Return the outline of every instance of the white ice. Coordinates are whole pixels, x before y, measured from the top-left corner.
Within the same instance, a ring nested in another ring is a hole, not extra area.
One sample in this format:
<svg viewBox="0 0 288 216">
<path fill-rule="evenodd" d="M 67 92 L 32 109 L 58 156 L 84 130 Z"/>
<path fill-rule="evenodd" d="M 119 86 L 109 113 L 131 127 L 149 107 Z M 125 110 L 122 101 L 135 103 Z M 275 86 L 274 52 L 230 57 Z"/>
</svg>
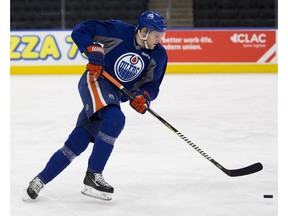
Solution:
<svg viewBox="0 0 288 216">
<path fill-rule="evenodd" d="M 137 113 L 126 104 L 121 104 L 126 117 L 125 128 L 117 141 L 104 173 L 105 179 L 116 189 L 112 201 L 103 201 L 83 196 L 80 192 L 92 145 L 74 161 L 41 192 L 37 200 L 24 203 L 21 198 L 22 192 L 28 185 L 29 181 L 43 169 L 50 156 L 62 146 L 75 124 L 76 119 L 82 105 L 77 90 L 77 83 L 80 75 L 46 76 L 11 76 L 11 173 L 10 177 L 11 197 L 10 210 L 12 216 L 74 216 L 108 215 L 113 216 L 173 216 L 276 216 L 278 212 L 277 143 L 277 74 L 255 74 L 213 75 L 166 75 L 163 81 L 159 97 L 151 103 L 151 108 L 209 155 L 225 167 L 231 169 L 243 167 L 260 161 L 265 169 L 252 175 L 231 178 L 227 176 L 149 113 L 142 115 Z M 264 194 L 272 194 L 274 199 L 263 199 Z"/>
</svg>

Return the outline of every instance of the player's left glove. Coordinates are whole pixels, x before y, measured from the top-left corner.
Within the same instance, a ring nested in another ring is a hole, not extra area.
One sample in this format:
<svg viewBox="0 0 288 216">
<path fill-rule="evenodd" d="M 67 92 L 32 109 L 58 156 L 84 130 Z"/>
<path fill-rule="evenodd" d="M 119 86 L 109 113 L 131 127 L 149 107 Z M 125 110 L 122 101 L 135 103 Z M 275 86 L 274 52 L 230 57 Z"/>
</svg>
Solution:
<svg viewBox="0 0 288 216">
<path fill-rule="evenodd" d="M 144 114 L 149 107 L 150 105 L 150 97 L 148 92 L 144 90 L 145 91 L 139 90 L 137 90 L 134 99 L 131 99 L 130 102 L 131 107 L 135 109 L 138 112 L 142 114 Z"/>
</svg>

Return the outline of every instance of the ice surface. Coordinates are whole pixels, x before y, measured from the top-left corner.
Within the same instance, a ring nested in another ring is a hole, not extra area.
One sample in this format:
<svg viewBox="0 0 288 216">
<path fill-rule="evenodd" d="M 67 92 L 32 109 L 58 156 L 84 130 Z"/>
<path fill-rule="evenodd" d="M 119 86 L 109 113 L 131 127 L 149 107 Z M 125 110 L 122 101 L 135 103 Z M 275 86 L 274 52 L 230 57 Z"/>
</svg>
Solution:
<svg viewBox="0 0 288 216">
<path fill-rule="evenodd" d="M 92 144 L 66 169 L 44 188 L 36 201 L 23 202 L 21 198 L 22 192 L 28 185 L 29 181 L 43 169 L 50 156 L 62 146 L 75 124 L 76 119 L 82 105 L 77 90 L 79 75 L 47 76 L 11 76 L 11 174 L 10 178 L 11 196 L 11 216 L 52 216 L 94 215 L 125 216 L 135 215 L 140 216 L 176 216 L 276 216 L 278 211 L 277 162 L 277 74 L 235 75 L 166 75 L 161 86 L 161 91 L 157 100 L 152 102 L 151 108 L 209 155 L 228 169 L 240 168 L 259 161 L 265 166 L 261 172 L 247 176 L 232 178 L 227 176 L 150 114 L 141 115 L 132 110 L 128 104 L 121 104 L 126 117 L 126 124 L 124 130 L 115 144 L 114 150 L 104 172 L 105 179 L 116 189 L 112 201 L 107 202 L 87 197 L 80 193 L 89 155 L 91 151 Z M 274 199 L 263 199 L 264 194 L 274 194 Z"/>
</svg>

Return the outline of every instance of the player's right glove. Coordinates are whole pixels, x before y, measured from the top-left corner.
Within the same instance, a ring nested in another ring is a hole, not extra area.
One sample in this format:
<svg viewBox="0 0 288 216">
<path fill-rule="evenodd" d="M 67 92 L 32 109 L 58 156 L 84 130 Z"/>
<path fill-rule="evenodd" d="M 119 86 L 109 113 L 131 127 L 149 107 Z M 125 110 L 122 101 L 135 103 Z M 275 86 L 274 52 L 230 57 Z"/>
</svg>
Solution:
<svg viewBox="0 0 288 216">
<path fill-rule="evenodd" d="M 86 49 L 86 51 L 85 53 L 88 58 L 89 63 L 86 65 L 86 69 L 90 71 L 90 74 L 93 74 L 96 78 L 97 79 L 99 78 L 103 71 L 104 61 L 104 50 L 103 48 L 99 43 L 88 46 Z"/>
<path fill-rule="evenodd" d="M 134 98 L 130 100 L 130 104 L 132 108 L 133 108 L 138 112 L 142 114 L 144 114 L 149 107 L 150 105 L 150 96 L 148 92 L 146 91 L 138 90 L 136 93 Z"/>
</svg>

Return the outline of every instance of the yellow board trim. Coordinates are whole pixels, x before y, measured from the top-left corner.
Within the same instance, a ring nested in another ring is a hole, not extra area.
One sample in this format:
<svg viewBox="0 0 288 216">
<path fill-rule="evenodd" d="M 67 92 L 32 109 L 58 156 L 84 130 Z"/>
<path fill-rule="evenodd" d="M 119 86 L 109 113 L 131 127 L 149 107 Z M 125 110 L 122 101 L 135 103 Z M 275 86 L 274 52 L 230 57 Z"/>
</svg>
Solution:
<svg viewBox="0 0 288 216">
<path fill-rule="evenodd" d="M 70 66 L 72 65 L 66 66 L 45 66 L 41 65 L 43 66 L 11 66 L 10 69 L 10 74 L 13 75 L 55 75 L 74 74 L 82 74 L 85 70 L 86 69 L 85 65 L 83 66 Z"/>
<path fill-rule="evenodd" d="M 236 64 L 231 64 L 168 64 L 166 72 L 168 74 L 197 74 L 218 73 L 278 73 L 278 64 Z M 79 65 L 71 66 L 72 65 L 64 66 L 40 66 L 10 66 L 10 75 L 52 75 L 75 74 L 82 74 L 85 70 L 85 66 L 77 66 Z"/>
<path fill-rule="evenodd" d="M 186 64 L 188 65 L 182 64 L 169 64 L 167 68 L 167 73 L 176 74 L 187 74 L 194 73 L 198 74 L 205 73 L 203 74 L 212 73 L 277 73 L 278 71 L 278 64 Z"/>
</svg>

